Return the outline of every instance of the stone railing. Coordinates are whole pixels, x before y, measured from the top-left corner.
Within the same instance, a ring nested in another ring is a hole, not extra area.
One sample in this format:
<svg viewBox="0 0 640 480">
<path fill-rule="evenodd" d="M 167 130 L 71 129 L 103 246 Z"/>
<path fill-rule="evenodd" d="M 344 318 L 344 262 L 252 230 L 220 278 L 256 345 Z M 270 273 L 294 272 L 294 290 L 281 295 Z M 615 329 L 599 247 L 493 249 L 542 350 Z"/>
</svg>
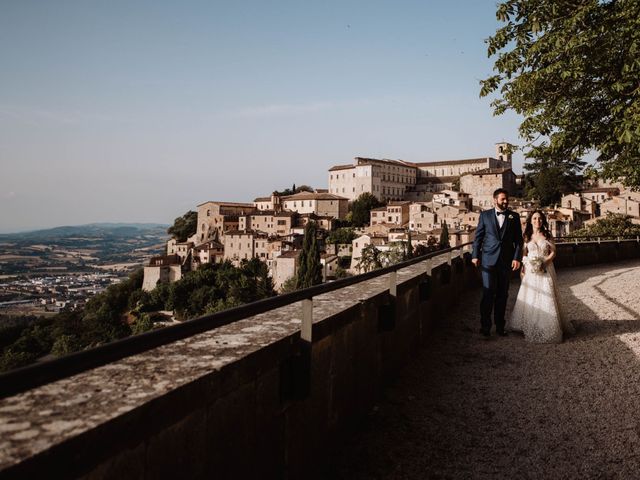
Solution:
<svg viewBox="0 0 640 480">
<path fill-rule="evenodd" d="M 0 399 L 0 478 L 39 478 L 45 475 L 66 478 L 304 478 L 314 464 L 322 463 L 325 449 L 367 414 L 382 389 L 416 351 L 453 304 L 464 301 L 465 293 L 478 285 L 478 273 L 470 262 L 470 254 L 456 252 L 416 263 L 344 287 L 290 304 L 167 343 Z M 570 266 L 640 257 L 640 243 L 631 241 L 558 246 L 558 266 Z"/>
</svg>

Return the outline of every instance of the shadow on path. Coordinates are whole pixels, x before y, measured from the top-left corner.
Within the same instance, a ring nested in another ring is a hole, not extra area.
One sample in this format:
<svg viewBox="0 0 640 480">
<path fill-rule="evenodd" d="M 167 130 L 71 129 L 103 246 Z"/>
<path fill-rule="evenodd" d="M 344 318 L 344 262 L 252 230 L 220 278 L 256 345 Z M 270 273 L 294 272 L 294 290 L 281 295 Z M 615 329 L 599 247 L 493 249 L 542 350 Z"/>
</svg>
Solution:
<svg viewBox="0 0 640 480">
<path fill-rule="evenodd" d="M 527 343 L 518 335 L 484 341 L 475 332 L 479 323 L 479 290 L 470 294 L 466 303 L 450 313 L 448 322 L 435 332 L 427 346 L 401 374 L 353 436 L 335 450 L 317 478 L 371 479 L 376 478 L 406 479 L 595 478 L 638 478 L 640 470 L 640 318 L 640 300 L 634 292 L 640 289 L 640 261 L 611 265 L 558 271 L 562 308 L 576 324 L 578 333 L 561 344 L 544 345 Z M 510 306 L 514 302 L 518 286 L 515 281 L 510 296 Z"/>
</svg>

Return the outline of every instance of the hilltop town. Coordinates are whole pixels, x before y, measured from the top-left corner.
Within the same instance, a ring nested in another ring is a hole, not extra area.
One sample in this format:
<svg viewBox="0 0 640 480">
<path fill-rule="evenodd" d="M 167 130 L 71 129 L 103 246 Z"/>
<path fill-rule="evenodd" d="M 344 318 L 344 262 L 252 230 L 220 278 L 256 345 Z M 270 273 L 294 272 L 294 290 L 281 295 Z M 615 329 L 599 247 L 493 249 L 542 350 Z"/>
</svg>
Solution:
<svg viewBox="0 0 640 480">
<path fill-rule="evenodd" d="M 281 289 L 287 280 L 295 275 L 305 225 L 311 221 L 316 223 L 324 239 L 334 231 L 349 224 L 350 204 L 364 194 L 370 194 L 383 205 L 371 210 L 368 225 L 353 230 L 350 242 L 325 242 L 321 260 L 324 281 L 341 275 L 362 273 L 363 268 L 361 260 L 363 250 L 372 244 L 381 252 L 389 252 L 400 244 L 410 242 L 412 248 L 434 246 L 445 230 L 450 247 L 472 241 L 481 210 L 493 207 L 492 196 L 494 189 L 503 188 L 512 196 L 511 208 L 519 213 L 523 223 L 530 211 L 538 206 L 534 200 L 523 201 L 524 176 L 513 173 L 512 146 L 504 142 L 495 144 L 495 156 L 456 160 L 415 163 L 409 161 L 356 157 L 351 164 L 331 166 L 328 170 L 328 188 L 259 197 L 247 203 L 207 201 L 198 205 L 196 231 L 183 242 L 173 238 L 167 242 L 165 255 L 153 257 L 144 270 L 143 290 L 152 291 L 158 283 L 171 283 L 204 264 L 228 261 L 237 266 L 244 260 L 256 258 L 266 263 L 276 289 Z M 585 180 L 580 190 L 563 196 L 559 204 L 545 209 L 552 234 L 556 237 L 565 236 L 594 222 L 600 216 L 610 213 L 625 214 L 640 224 L 640 193 L 625 191 L 622 185 Z"/>
</svg>

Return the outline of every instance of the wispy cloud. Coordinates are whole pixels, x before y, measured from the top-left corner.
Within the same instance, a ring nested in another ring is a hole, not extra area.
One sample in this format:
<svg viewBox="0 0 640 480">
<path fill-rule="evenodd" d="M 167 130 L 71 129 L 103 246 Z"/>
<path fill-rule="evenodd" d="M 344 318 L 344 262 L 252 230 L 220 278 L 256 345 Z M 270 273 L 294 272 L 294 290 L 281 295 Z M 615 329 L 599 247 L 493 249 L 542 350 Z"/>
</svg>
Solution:
<svg viewBox="0 0 640 480">
<path fill-rule="evenodd" d="M 329 110 L 339 105 L 335 102 L 309 102 L 311 103 L 289 104 L 273 104 L 241 108 L 233 113 L 234 116 L 242 118 L 254 118 L 280 116 L 293 116 L 302 114 L 306 114 Z"/>
<path fill-rule="evenodd" d="M 83 112 L 75 110 L 53 110 L 38 108 L 17 106 L 0 105 L 0 118 L 6 118 L 14 121 L 18 121 L 32 125 L 40 125 L 46 123 L 54 123 L 68 125 L 74 125 L 83 123 L 99 121 L 100 122 L 118 122 L 127 121 L 125 119 L 99 113 L 91 112 Z"/>
</svg>

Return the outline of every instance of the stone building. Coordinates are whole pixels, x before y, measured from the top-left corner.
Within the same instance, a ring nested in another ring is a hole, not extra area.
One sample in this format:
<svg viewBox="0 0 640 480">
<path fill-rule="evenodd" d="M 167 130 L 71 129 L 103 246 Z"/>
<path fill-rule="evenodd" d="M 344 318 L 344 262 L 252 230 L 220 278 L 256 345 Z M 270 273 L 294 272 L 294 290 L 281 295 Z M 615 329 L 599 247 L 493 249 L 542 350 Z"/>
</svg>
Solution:
<svg viewBox="0 0 640 480">
<path fill-rule="evenodd" d="M 581 211 L 588 212 L 593 219 L 598 213 L 598 206 L 595 200 L 585 197 L 580 193 L 573 193 L 561 196 L 561 206 L 564 208 L 573 209 Z"/>
<path fill-rule="evenodd" d="M 510 168 L 490 168 L 476 171 L 472 173 L 464 174 L 460 179 L 460 187 L 461 191 L 471 195 L 473 198 L 473 203 L 483 209 L 493 208 L 493 193 L 497 188 L 502 188 L 508 191 L 510 195 L 515 195 L 516 189 L 516 176 Z"/>
<path fill-rule="evenodd" d="M 584 198 L 590 199 L 594 201 L 598 204 L 601 204 L 610 199 L 620 194 L 620 189 L 616 187 L 596 187 L 584 189 L 580 192 Z"/>
<path fill-rule="evenodd" d="M 435 228 L 437 228 L 439 225 L 438 215 L 434 212 L 430 210 L 425 207 L 424 209 L 419 211 L 415 211 L 410 214 L 410 219 L 409 226 L 410 230 L 418 232 L 429 232 Z"/>
<path fill-rule="evenodd" d="M 197 206 L 197 222 L 196 243 L 199 244 L 214 238 L 221 240 L 227 231 L 238 230 L 240 216 L 250 214 L 257 210 L 253 203 L 244 203 L 224 202 L 208 201 Z"/>
<path fill-rule="evenodd" d="M 609 213 L 626 215 L 637 218 L 640 218 L 640 199 L 635 195 L 623 193 L 621 195 L 611 198 L 600 205 L 600 211 L 603 216 Z"/>
<path fill-rule="evenodd" d="M 297 214 L 294 212 L 283 212 L 285 211 L 276 212 L 272 210 L 260 210 L 247 215 L 243 215 L 238 218 L 238 230 L 244 231 L 251 230 L 264 232 L 270 235 L 284 236 L 290 234 L 292 230 L 296 225 L 296 220 Z"/>
<path fill-rule="evenodd" d="M 372 209 L 370 213 L 370 225 L 372 226 L 378 224 L 393 224 L 399 226 L 403 226 L 409 222 L 409 218 L 410 202 L 406 201 L 391 201 L 386 206 Z"/>
<path fill-rule="evenodd" d="M 242 260 L 249 260 L 253 258 L 257 258 L 263 261 L 267 260 L 269 250 L 268 243 L 268 236 L 265 232 L 251 231 L 244 231 L 237 230 L 229 231 L 224 237 L 224 260 L 229 260 L 237 267 Z"/>
<path fill-rule="evenodd" d="M 176 255 L 183 261 L 185 260 L 194 246 L 194 242 L 190 241 L 182 242 L 178 242 L 175 238 L 171 238 L 167 243 L 167 256 Z"/>
<path fill-rule="evenodd" d="M 496 147 L 496 158 L 489 157 L 472 159 L 414 163 L 400 160 L 377 159 L 356 157 L 353 164 L 333 166 L 329 170 L 329 192 L 353 200 L 363 193 L 371 193 L 381 201 L 396 200 L 407 200 L 418 201 L 429 200 L 432 193 L 444 190 L 451 190 L 461 175 L 486 169 L 508 169 L 512 168 L 511 147 L 506 143 L 498 143 Z"/>
<path fill-rule="evenodd" d="M 348 212 L 348 198 L 336 194 L 326 193 L 301 192 L 293 195 L 280 198 L 283 210 L 305 214 L 314 214 L 323 217 L 330 217 L 340 219 L 344 219 Z"/>
<path fill-rule="evenodd" d="M 453 191 L 454 190 L 444 190 L 439 193 L 434 194 L 432 202 L 433 201 L 434 205 L 437 204 L 461 207 L 465 208 L 467 210 L 472 210 L 472 199 L 469 193 Z"/>
<path fill-rule="evenodd" d="M 274 259 L 272 265 L 272 277 L 275 289 L 280 290 L 285 282 L 296 274 L 299 260 L 300 250 L 295 250 L 282 253 L 282 254 Z"/>
<path fill-rule="evenodd" d="M 148 265 L 144 267 L 144 276 L 142 289 L 146 291 L 152 291 L 160 283 L 172 283 L 182 278 L 184 260 L 180 258 L 176 253 L 171 255 L 151 257 Z"/>
<path fill-rule="evenodd" d="M 253 204 L 257 210 L 261 211 L 266 210 L 278 212 L 282 211 L 281 200 L 281 196 L 272 194 L 270 197 L 259 197 L 253 200 Z"/>
</svg>

